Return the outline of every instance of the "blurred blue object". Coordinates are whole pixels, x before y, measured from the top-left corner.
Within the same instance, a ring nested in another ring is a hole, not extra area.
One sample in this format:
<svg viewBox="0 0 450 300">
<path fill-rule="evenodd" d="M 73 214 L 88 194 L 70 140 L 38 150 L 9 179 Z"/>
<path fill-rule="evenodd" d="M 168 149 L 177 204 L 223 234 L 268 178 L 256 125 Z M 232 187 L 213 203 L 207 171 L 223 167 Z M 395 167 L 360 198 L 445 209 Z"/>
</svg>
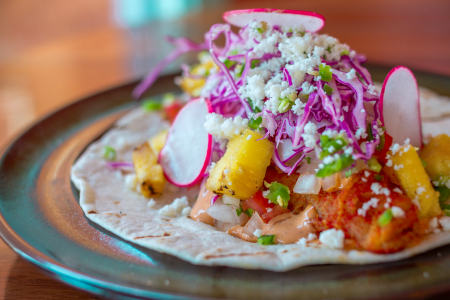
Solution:
<svg viewBox="0 0 450 300">
<path fill-rule="evenodd" d="M 138 28 L 152 21 L 159 20 L 172 20 L 178 18 L 192 10 L 202 6 L 202 0 L 116 0 L 116 16 L 120 24 L 129 28 Z"/>
</svg>

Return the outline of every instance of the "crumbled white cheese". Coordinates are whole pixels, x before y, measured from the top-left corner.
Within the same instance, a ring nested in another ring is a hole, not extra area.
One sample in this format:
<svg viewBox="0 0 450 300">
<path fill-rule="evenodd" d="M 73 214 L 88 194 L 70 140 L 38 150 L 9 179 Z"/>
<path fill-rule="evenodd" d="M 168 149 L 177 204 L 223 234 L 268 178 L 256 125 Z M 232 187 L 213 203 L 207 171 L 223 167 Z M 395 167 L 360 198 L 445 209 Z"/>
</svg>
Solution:
<svg viewBox="0 0 450 300">
<path fill-rule="evenodd" d="M 402 190 L 396 187 L 396 188 L 393 189 L 393 191 L 399 193 L 399 194 L 403 194 Z"/>
<path fill-rule="evenodd" d="M 187 216 L 189 215 L 191 211 L 191 207 L 186 207 L 182 209 L 181 213 L 183 216 Z"/>
<path fill-rule="evenodd" d="M 311 241 L 317 239 L 317 235 L 313 233 L 309 233 L 307 239 L 309 241 Z"/>
<path fill-rule="evenodd" d="M 344 121 L 344 116 L 340 116 L 339 120 L 342 122 Z"/>
<path fill-rule="evenodd" d="M 439 223 L 438 224 L 438 220 L 437 217 L 432 218 L 429 222 L 429 229 L 432 231 L 437 228 Z"/>
<path fill-rule="evenodd" d="M 355 137 L 358 141 L 361 137 L 363 138 L 367 138 L 368 134 L 367 136 L 366 129 L 364 128 L 358 128 L 355 134 Z"/>
<path fill-rule="evenodd" d="M 364 173 L 365 177 L 369 177 L 370 176 L 370 172 L 366 171 L 364 171 Z"/>
<path fill-rule="evenodd" d="M 366 178 L 362 178 L 360 179 L 364 182 L 367 182 L 367 179 Z"/>
<path fill-rule="evenodd" d="M 303 237 L 304 238 L 300 238 L 299 241 L 296 242 L 296 244 L 301 246 L 304 247 L 305 247 L 307 243 L 307 239 Z"/>
<path fill-rule="evenodd" d="M 398 171 L 399 170 L 402 168 L 404 168 L 403 164 L 399 164 L 401 165 L 394 165 L 394 170 Z"/>
<path fill-rule="evenodd" d="M 368 93 L 372 95 L 377 96 L 376 87 L 373 85 L 369 85 L 368 88 Z"/>
<path fill-rule="evenodd" d="M 343 108 L 342 106 L 343 111 L 348 112 L 349 111 L 349 107 L 348 106 L 344 106 Z"/>
<path fill-rule="evenodd" d="M 427 190 L 422 186 L 419 186 L 416 190 L 416 194 L 419 195 L 420 195 Z"/>
<path fill-rule="evenodd" d="M 302 91 L 302 93 L 308 95 L 318 89 L 317 88 L 317 87 L 313 85 L 312 85 L 306 81 L 301 85 Z"/>
<path fill-rule="evenodd" d="M 364 203 L 363 202 L 362 208 L 358 209 L 357 211 L 358 215 L 365 217 L 368 210 L 372 207 L 372 208 L 376 208 L 378 206 L 379 200 L 380 199 L 375 198 L 371 198 L 370 200 Z"/>
<path fill-rule="evenodd" d="M 419 210 L 419 211 L 421 210 L 421 206 L 417 196 L 413 199 L 412 198 L 412 202 Z"/>
<path fill-rule="evenodd" d="M 224 169 L 223 173 L 225 174 L 229 174 L 230 170 L 228 169 Z"/>
<path fill-rule="evenodd" d="M 395 155 L 400 149 L 400 145 L 396 143 L 394 144 L 388 149 L 392 151 L 392 155 Z"/>
<path fill-rule="evenodd" d="M 443 216 L 439 218 L 439 223 L 444 231 L 450 231 L 450 217 L 447 216 Z"/>
<path fill-rule="evenodd" d="M 260 229 L 256 229 L 253 234 L 254 236 L 259 237 L 262 235 L 263 231 Z"/>
<path fill-rule="evenodd" d="M 306 147 L 313 148 L 315 148 L 316 144 L 316 143 L 319 139 L 317 132 L 317 125 L 311 121 L 307 123 L 304 128 L 304 132 L 301 136 L 303 139 Z"/>
<path fill-rule="evenodd" d="M 323 244 L 328 246 L 332 248 L 342 249 L 344 245 L 344 240 L 345 236 L 342 230 L 337 230 L 333 228 L 322 232 L 320 234 L 319 241 Z"/>
<path fill-rule="evenodd" d="M 364 113 L 366 112 L 365 109 L 360 109 L 362 110 L 359 112 Z"/>
<path fill-rule="evenodd" d="M 323 159 L 323 163 L 326 164 L 330 164 L 334 162 L 335 160 L 335 158 L 334 157 L 330 155 L 331 156 L 327 156 Z"/>
<path fill-rule="evenodd" d="M 216 140 L 230 139 L 248 129 L 248 119 L 244 119 L 238 115 L 234 119 L 230 117 L 231 118 L 225 118 L 221 115 L 213 113 L 211 113 L 206 116 L 206 122 L 204 123 L 204 127 L 208 133 L 212 135 Z"/>
<path fill-rule="evenodd" d="M 266 199 L 267 197 L 267 196 L 270 192 L 270 190 L 265 190 L 267 191 L 263 191 L 262 194 Z"/>
<path fill-rule="evenodd" d="M 209 172 L 212 172 L 216 165 L 216 162 L 212 162 L 209 168 Z"/>
<path fill-rule="evenodd" d="M 376 195 L 380 195 L 381 193 L 382 185 L 380 183 L 376 182 L 371 184 L 371 189 Z"/>
<path fill-rule="evenodd" d="M 354 69 L 353 68 L 346 74 L 347 78 L 347 79 L 351 80 L 356 77 L 356 73 Z"/>
<path fill-rule="evenodd" d="M 392 212 L 393 217 L 396 218 L 404 218 L 406 214 L 405 213 L 403 209 L 399 207 L 395 206 L 392 206 L 391 210 Z"/>
<path fill-rule="evenodd" d="M 125 183 L 125 185 L 129 188 L 133 190 L 135 190 L 136 186 L 136 181 L 137 179 L 136 174 L 132 173 L 134 174 L 129 174 L 124 177 Z"/>
<path fill-rule="evenodd" d="M 291 109 L 294 113 L 298 115 L 302 115 L 304 112 L 304 106 L 305 108 L 306 104 L 302 103 L 300 99 L 296 99 L 294 103 L 294 104 Z"/>
<path fill-rule="evenodd" d="M 393 163 L 392 160 L 389 159 L 388 161 L 387 159 L 386 166 L 391 167 L 392 167 Z"/>
<path fill-rule="evenodd" d="M 147 204 L 148 208 L 153 208 L 154 207 L 156 203 L 154 199 L 150 199 L 148 203 Z"/>
<path fill-rule="evenodd" d="M 252 135 L 248 135 L 246 139 L 246 140 L 250 140 L 252 137 Z"/>
<path fill-rule="evenodd" d="M 176 198 L 171 204 L 166 205 L 159 210 L 159 215 L 161 215 L 169 217 L 176 217 L 180 214 L 181 214 L 184 208 L 188 207 L 189 204 L 186 196 L 184 196 L 180 198 Z"/>
</svg>

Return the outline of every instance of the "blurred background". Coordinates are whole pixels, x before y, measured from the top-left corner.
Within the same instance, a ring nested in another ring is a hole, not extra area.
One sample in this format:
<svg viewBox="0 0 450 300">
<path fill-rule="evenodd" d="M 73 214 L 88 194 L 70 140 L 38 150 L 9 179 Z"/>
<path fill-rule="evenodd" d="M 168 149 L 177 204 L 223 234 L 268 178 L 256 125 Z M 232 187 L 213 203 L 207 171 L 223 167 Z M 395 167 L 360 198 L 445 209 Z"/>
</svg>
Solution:
<svg viewBox="0 0 450 300">
<path fill-rule="evenodd" d="M 0 0 L 0 147 L 5 146 L 15 135 L 38 119 L 67 104 L 90 94 L 140 78 L 166 54 L 172 49 L 163 39 L 164 35 L 185 36 L 200 42 L 206 30 L 213 24 L 222 22 L 222 13 L 227 10 L 260 7 L 282 8 L 315 11 L 326 18 L 326 26 L 321 32 L 333 35 L 359 52 L 366 54 L 370 63 L 390 66 L 403 65 L 411 68 L 450 76 L 450 0 L 386 0 L 368 1 L 346 0 L 279 0 L 275 1 L 257 0 L 48 0 Z M 3 292 L 16 300 L 39 287 L 48 291 L 48 285 L 65 292 L 69 289 L 42 275 L 31 266 L 21 260 L 0 241 L 0 297 Z M 179 61 L 169 67 L 165 72 L 176 72 Z M 75 293 L 73 297 L 85 297 Z M 38 278 L 42 283 L 35 284 Z"/>
</svg>

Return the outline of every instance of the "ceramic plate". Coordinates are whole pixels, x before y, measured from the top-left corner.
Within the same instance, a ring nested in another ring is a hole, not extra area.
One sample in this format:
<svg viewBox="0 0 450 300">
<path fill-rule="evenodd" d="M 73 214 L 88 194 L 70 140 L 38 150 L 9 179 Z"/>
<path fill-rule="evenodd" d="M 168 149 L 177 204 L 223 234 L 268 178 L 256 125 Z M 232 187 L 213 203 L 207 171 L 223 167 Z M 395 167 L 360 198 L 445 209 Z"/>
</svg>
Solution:
<svg viewBox="0 0 450 300">
<path fill-rule="evenodd" d="M 23 257 L 47 271 L 50 275 L 78 288 L 103 296 L 127 299 L 142 298 L 165 299 L 188 299 L 195 298 L 220 299 L 224 298 L 243 299 L 321 299 L 325 298 L 374 299 L 422 298 L 450 292 L 450 246 L 446 246 L 409 259 L 393 263 L 361 266 L 335 265 L 312 266 L 281 273 L 220 267 L 196 266 L 174 257 L 149 250 L 127 242 L 87 220 L 78 204 L 78 192 L 71 183 L 69 177 L 70 167 L 86 146 L 101 135 L 121 116 L 136 105 L 131 98 L 131 91 L 136 82 L 112 89 L 79 101 L 56 112 L 40 121 L 17 138 L 3 153 L 0 162 L 0 233 L 7 244 Z M 450 95 L 450 78 L 437 75 L 415 72 L 419 84 L 445 95 Z M 148 95 L 156 95 L 177 90 L 173 83 L 173 75 L 159 78 Z M 374 80 L 381 81 L 390 69 L 381 67 L 370 67 Z"/>
</svg>

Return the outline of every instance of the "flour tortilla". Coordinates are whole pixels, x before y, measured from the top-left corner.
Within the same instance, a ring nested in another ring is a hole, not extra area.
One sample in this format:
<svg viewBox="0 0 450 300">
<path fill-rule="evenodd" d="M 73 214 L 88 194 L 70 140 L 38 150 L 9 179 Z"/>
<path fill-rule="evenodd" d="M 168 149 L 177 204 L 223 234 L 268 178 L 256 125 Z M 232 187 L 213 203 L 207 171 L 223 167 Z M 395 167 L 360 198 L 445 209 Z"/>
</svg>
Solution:
<svg viewBox="0 0 450 300">
<path fill-rule="evenodd" d="M 71 179 L 80 192 L 80 205 L 89 219 L 124 239 L 150 249 L 173 255 L 194 264 L 214 266 L 226 266 L 249 269 L 263 269 L 275 271 L 285 271 L 307 265 L 324 264 L 365 264 L 398 261 L 446 244 L 450 243 L 450 232 L 441 232 L 428 235 L 419 245 L 393 254 L 382 255 L 364 251 L 347 251 L 329 248 L 324 245 L 301 246 L 296 244 L 263 246 L 243 241 L 213 227 L 181 215 L 171 218 L 159 215 L 159 209 L 165 205 L 170 204 L 176 198 L 186 195 L 192 208 L 198 191 L 198 187 L 188 189 L 176 187 L 167 183 L 162 197 L 154 198 L 156 204 L 153 208 L 148 207 L 149 200 L 126 186 L 122 171 L 109 169 L 105 165 L 105 161 L 101 158 L 104 146 L 109 145 L 117 150 L 117 161 L 131 161 L 131 154 L 134 148 L 169 126 L 157 113 L 149 114 L 138 108 L 124 117 L 99 140 L 91 144 L 74 165 L 71 174 Z M 428 130 L 436 125 L 425 122 L 423 127 Z M 449 133 L 450 126 L 446 126 L 447 134 Z M 185 154 L 189 154 L 188 147 Z"/>
</svg>

